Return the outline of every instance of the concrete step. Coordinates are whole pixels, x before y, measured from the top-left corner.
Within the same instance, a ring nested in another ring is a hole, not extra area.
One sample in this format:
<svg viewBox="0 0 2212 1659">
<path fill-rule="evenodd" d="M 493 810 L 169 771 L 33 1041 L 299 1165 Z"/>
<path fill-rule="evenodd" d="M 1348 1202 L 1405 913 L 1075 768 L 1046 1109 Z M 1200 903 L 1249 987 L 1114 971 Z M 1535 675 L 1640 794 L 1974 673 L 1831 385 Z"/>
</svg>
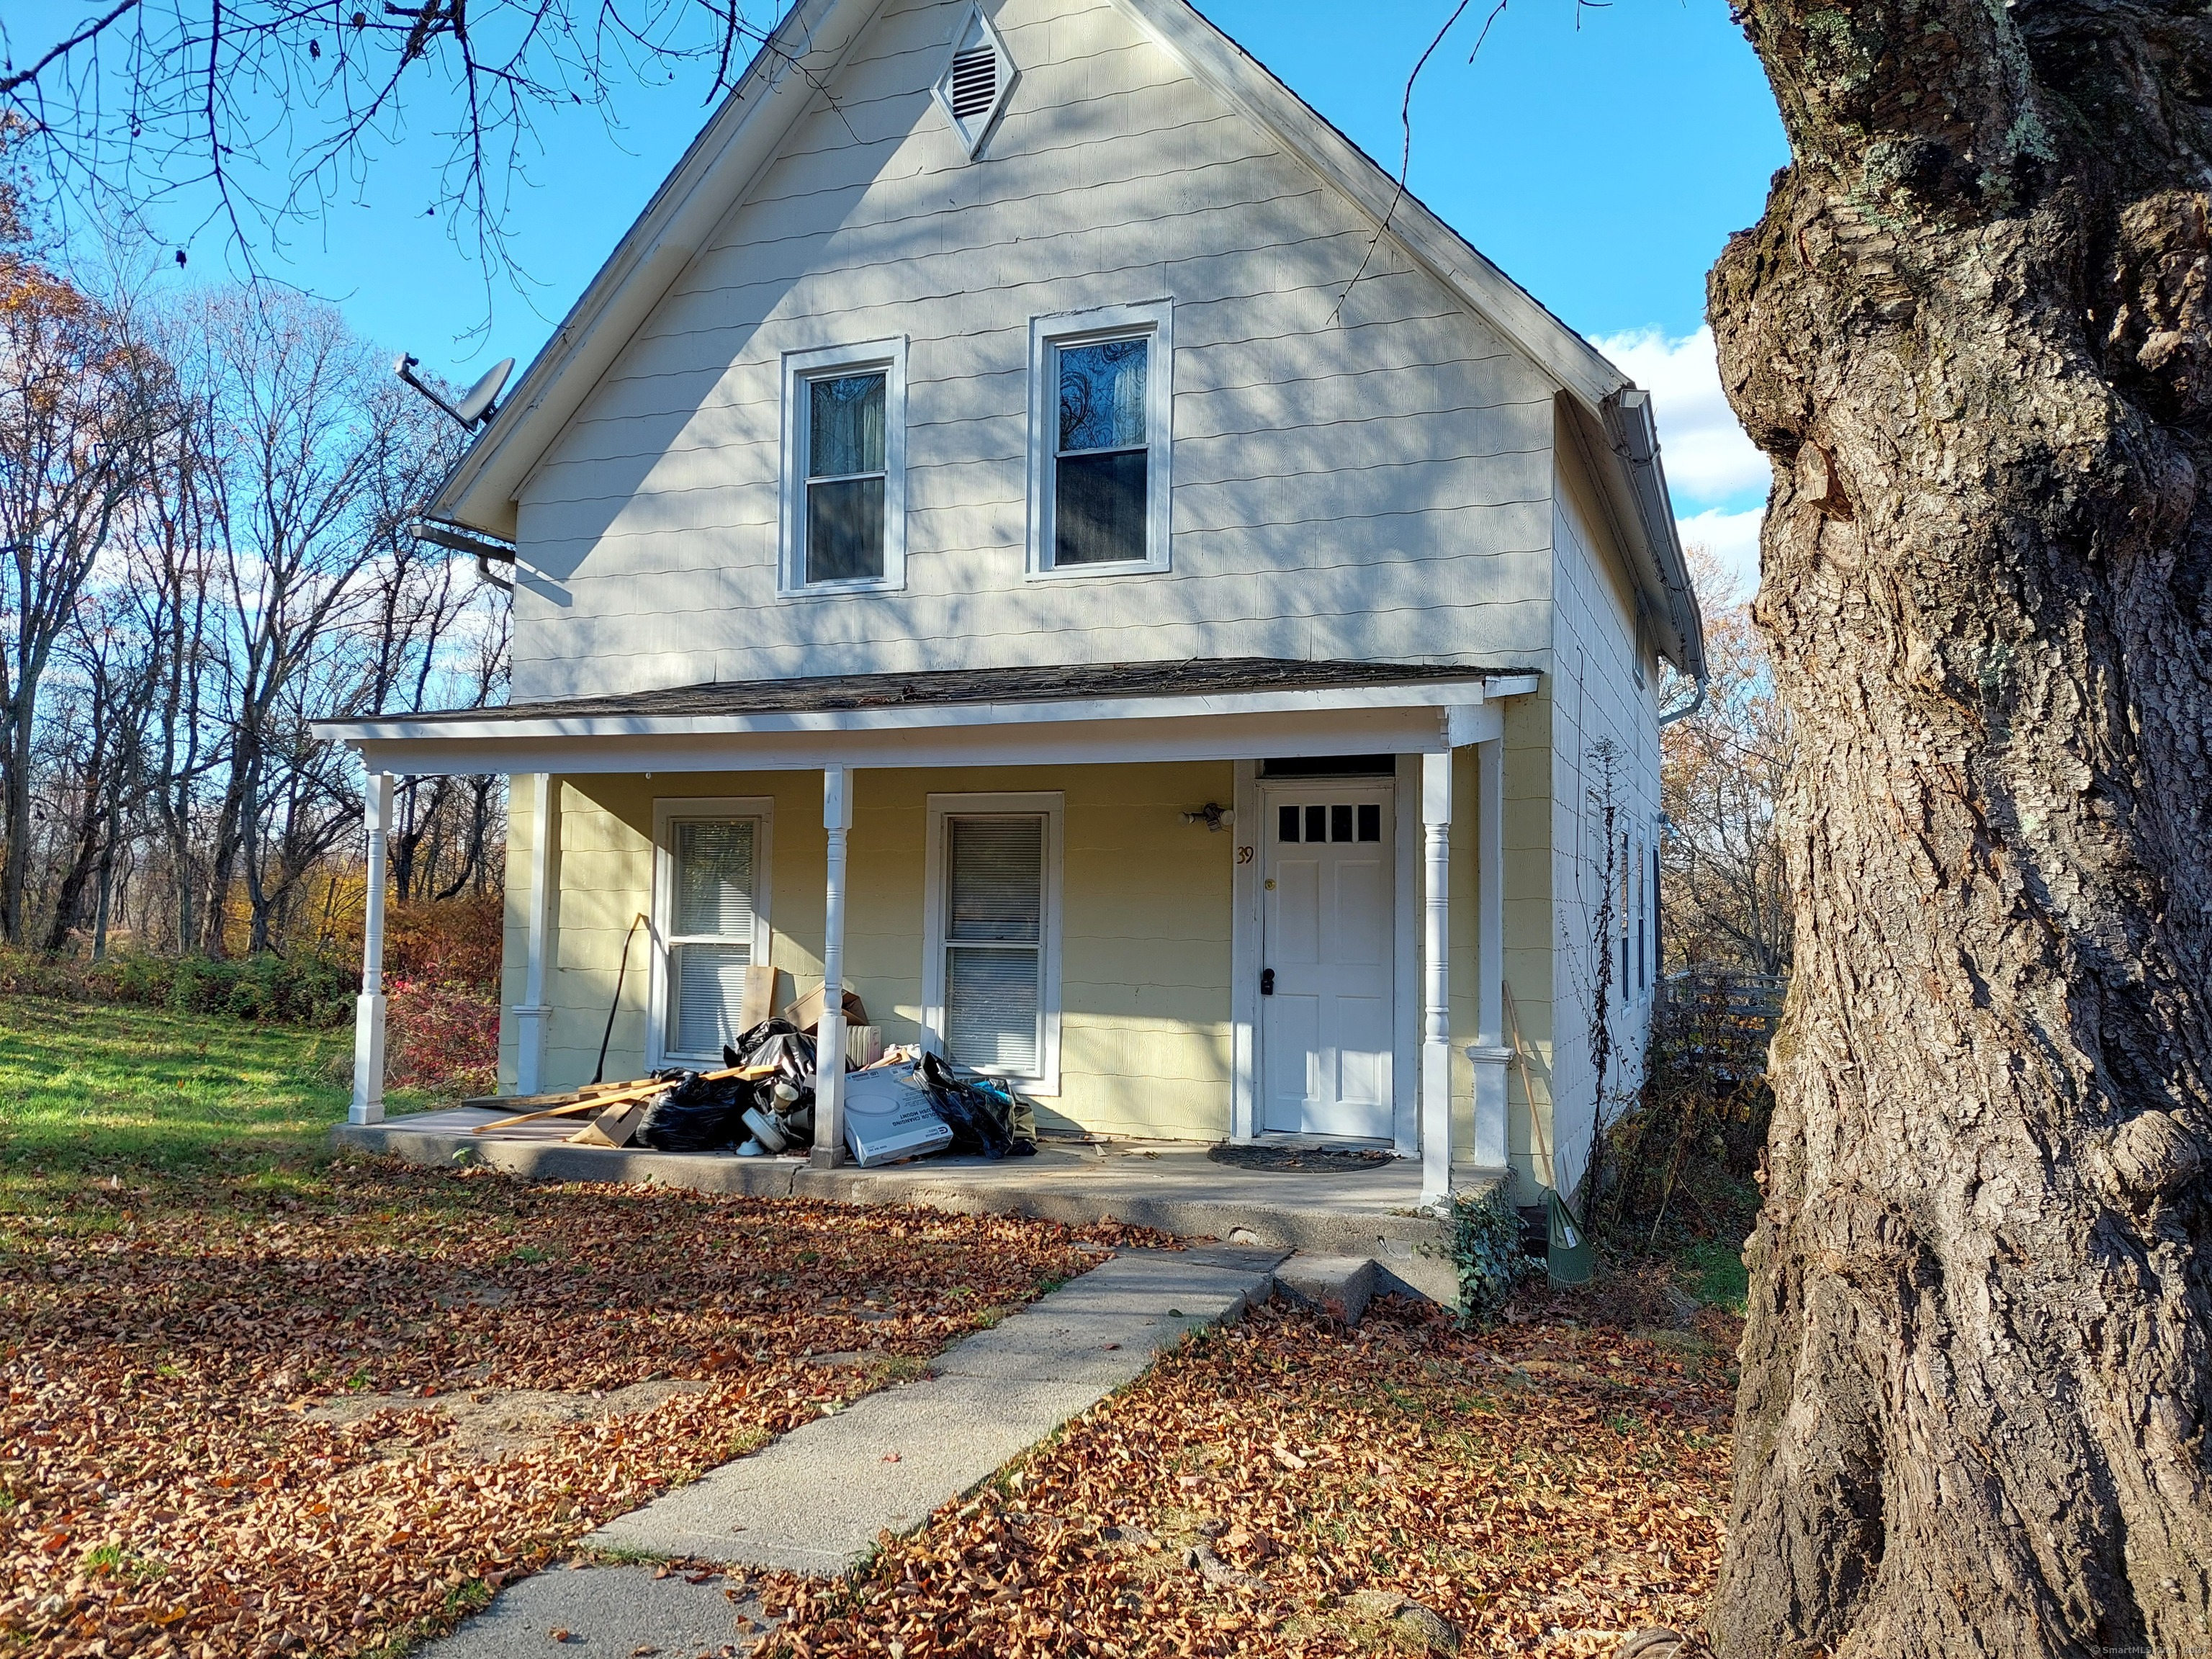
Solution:
<svg viewBox="0 0 2212 1659">
<path fill-rule="evenodd" d="M 1297 1253 L 1282 1262 L 1275 1271 L 1276 1290 L 1293 1302 L 1352 1327 L 1358 1324 L 1377 1289 L 1381 1271 L 1373 1258 L 1346 1255 L 1312 1255 Z"/>
</svg>

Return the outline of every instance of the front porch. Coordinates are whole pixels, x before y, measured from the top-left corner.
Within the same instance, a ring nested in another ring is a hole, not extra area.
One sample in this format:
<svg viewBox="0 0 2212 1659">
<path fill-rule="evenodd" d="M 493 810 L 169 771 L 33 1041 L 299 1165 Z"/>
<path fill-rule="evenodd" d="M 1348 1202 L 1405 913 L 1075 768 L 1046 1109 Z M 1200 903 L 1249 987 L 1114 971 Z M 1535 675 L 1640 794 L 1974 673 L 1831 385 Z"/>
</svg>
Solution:
<svg viewBox="0 0 2212 1659">
<path fill-rule="evenodd" d="M 825 990 L 824 1050 L 843 1047 L 839 991 L 857 992 L 888 1042 L 914 1042 L 1007 1078 L 1035 1100 L 1048 1133 L 1196 1143 L 1317 1139 L 1394 1152 L 1397 1165 L 1353 1177 L 1259 1177 L 1272 1206 L 1336 1213 L 1328 1182 L 1356 1184 L 1346 1216 L 1442 1209 L 1451 1193 L 1495 1182 L 1508 1168 L 1508 1070 L 1503 1007 L 1510 896 L 1526 985 L 1551 982 L 1547 866 L 1540 848 L 1508 882 L 1506 711 L 1537 689 L 1534 675 L 1392 665 L 1228 661 L 865 677 L 730 684 L 335 727 L 368 766 L 370 881 L 351 1129 L 373 1131 L 382 1121 L 382 865 L 393 775 L 500 770 L 514 776 L 502 1087 L 520 1095 L 577 1085 L 599 1068 L 612 1078 L 712 1056 L 734 1023 L 733 975 L 760 963 L 787 975 L 792 993 Z M 1173 1151 L 1130 1165 L 1133 1174 L 1181 1170 L 1158 1203 L 1212 1207 L 1162 1230 L 1225 1237 L 1238 1228 L 1233 1170 Z M 1055 1163 L 955 1175 L 950 1164 L 866 1178 L 866 1191 L 946 1190 L 1052 1172 L 1080 1211 L 1101 1195 L 1097 1155 L 1054 1153 Z M 962 832 L 1030 824 L 1027 856 L 984 867 L 1000 902 L 1018 865 L 1030 895 L 963 934 Z M 811 1182 L 840 1179 L 842 1076 L 821 1079 Z M 683 917 L 685 845 L 719 848 L 713 925 Z M 609 1179 L 604 1157 L 502 1139 L 494 1160 Z M 1524 729 L 1522 797 L 1548 804 L 1549 756 L 1540 710 Z M 799 1186 L 800 1174 L 710 1158 L 720 1187 Z M 962 975 L 979 964 L 997 1001 L 980 1018 Z M 1290 942 L 1312 923 L 1341 936 L 1335 956 Z M 386 1133 L 465 1134 L 471 1123 L 416 1121 Z M 1027 1003 L 1002 986 L 1028 975 Z"/>
<path fill-rule="evenodd" d="M 802 1158 L 739 1158 L 727 1153 L 685 1154 L 569 1145 L 570 1121 L 547 1119 L 483 1135 L 473 1131 L 500 1115 L 485 1109 L 458 1108 L 337 1130 L 339 1143 L 437 1168 L 474 1160 L 526 1178 L 562 1182 L 652 1184 L 706 1192 L 801 1198 L 864 1206 L 911 1205 L 961 1213 L 1009 1213 L 1085 1226 L 1109 1219 L 1182 1237 L 1314 1257 L 1373 1260 L 1382 1276 L 1380 1287 L 1451 1304 L 1457 1298 L 1449 1219 L 1421 1208 L 1420 1167 L 1415 1160 L 1390 1159 L 1361 1169 L 1310 1173 L 1238 1168 L 1213 1160 L 1203 1146 L 1129 1143 L 1091 1146 L 1048 1141 L 1035 1157 L 997 1161 L 945 1158 L 878 1169 L 816 1168 Z"/>
</svg>

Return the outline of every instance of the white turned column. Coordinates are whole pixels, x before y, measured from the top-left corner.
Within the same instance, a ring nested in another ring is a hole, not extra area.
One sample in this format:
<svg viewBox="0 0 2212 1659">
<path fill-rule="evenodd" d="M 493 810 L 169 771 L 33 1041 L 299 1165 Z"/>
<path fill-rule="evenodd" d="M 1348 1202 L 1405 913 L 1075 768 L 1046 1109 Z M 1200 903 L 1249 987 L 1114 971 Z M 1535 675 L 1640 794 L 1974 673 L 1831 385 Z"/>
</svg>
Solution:
<svg viewBox="0 0 2212 1659">
<path fill-rule="evenodd" d="M 1452 799 L 1452 755 L 1449 750 L 1422 757 L 1422 818 L 1424 857 L 1425 941 L 1419 1104 L 1421 1125 L 1422 1202 L 1425 1206 L 1447 1204 L 1450 1196 L 1451 1141 L 1449 1019 L 1449 840 Z"/>
<path fill-rule="evenodd" d="M 357 1000 L 354 1089 L 348 1121 L 360 1126 L 383 1121 L 386 1001 L 383 986 L 382 959 L 384 945 L 388 835 L 392 815 L 393 781 L 389 774 L 372 772 L 367 775 L 364 804 L 367 843 L 362 987 Z"/>
<path fill-rule="evenodd" d="M 1468 1050 L 1474 1073 L 1473 1162 L 1484 1171 L 1502 1172 L 1509 1168 L 1507 1082 L 1510 1050 L 1505 1044 L 1503 1016 L 1504 891 L 1504 744 L 1501 738 L 1476 745 L 1478 789 L 1476 826 L 1478 894 L 1477 914 L 1477 1042 Z"/>
<path fill-rule="evenodd" d="M 547 1024 L 552 1011 L 544 1000 L 547 970 L 556 923 L 558 900 L 556 863 L 559 834 L 559 788 L 549 774 L 531 775 L 529 791 L 532 840 L 530 859 L 526 976 L 523 1000 L 513 1007 L 516 1034 L 516 1085 L 518 1095 L 531 1096 L 540 1092 Z"/>
<path fill-rule="evenodd" d="M 814 1149 L 810 1161 L 817 1168 L 835 1168 L 843 1163 L 842 1112 L 846 1038 L 842 957 L 848 832 L 852 823 L 852 775 L 849 768 L 832 767 L 824 769 L 824 823 L 827 835 L 827 875 L 823 970 L 823 1012 L 817 1029 Z"/>
</svg>

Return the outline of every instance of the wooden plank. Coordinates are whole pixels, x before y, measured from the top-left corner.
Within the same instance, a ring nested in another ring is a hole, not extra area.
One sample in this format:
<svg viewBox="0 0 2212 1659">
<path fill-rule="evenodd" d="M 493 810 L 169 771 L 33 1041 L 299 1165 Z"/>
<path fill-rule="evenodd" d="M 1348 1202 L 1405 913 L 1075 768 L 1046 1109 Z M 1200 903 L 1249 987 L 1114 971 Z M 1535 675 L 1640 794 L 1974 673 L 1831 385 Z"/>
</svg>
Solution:
<svg viewBox="0 0 2212 1659">
<path fill-rule="evenodd" d="M 633 1102 L 644 1102 L 672 1085 L 651 1080 L 642 1084 L 627 1085 L 610 1092 L 583 1099 L 570 1098 L 566 1103 L 521 1114 L 477 1127 L 471 1133 L 479 1134 L 544 1118 L 574 1115 Z M 754 1082 L 775 1074 L 778 1068 L 772 1066 L 731 1068 L 702 1074 L 707 1081 L 736 1080 Z"/>
</svg>

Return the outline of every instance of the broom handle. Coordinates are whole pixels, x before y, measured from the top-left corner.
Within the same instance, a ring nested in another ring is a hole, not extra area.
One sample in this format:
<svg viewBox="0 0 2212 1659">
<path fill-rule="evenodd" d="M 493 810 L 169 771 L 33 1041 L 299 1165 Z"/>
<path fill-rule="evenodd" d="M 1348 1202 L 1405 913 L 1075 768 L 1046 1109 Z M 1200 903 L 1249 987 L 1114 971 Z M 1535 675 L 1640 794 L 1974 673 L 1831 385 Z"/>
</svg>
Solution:
<svg viewBox="0 0 2212 1659">
<path fill-rule="evenodd" d="M 634 919 L 627 933 L 618 964 L 617 979 L 592 1084 L 596 1085 L 602 1081 L 605 1060 L 617 1012 L 629 950 L 638 926 L 647 920 L 643 913 L 639 913 Z"/>
</svg>

